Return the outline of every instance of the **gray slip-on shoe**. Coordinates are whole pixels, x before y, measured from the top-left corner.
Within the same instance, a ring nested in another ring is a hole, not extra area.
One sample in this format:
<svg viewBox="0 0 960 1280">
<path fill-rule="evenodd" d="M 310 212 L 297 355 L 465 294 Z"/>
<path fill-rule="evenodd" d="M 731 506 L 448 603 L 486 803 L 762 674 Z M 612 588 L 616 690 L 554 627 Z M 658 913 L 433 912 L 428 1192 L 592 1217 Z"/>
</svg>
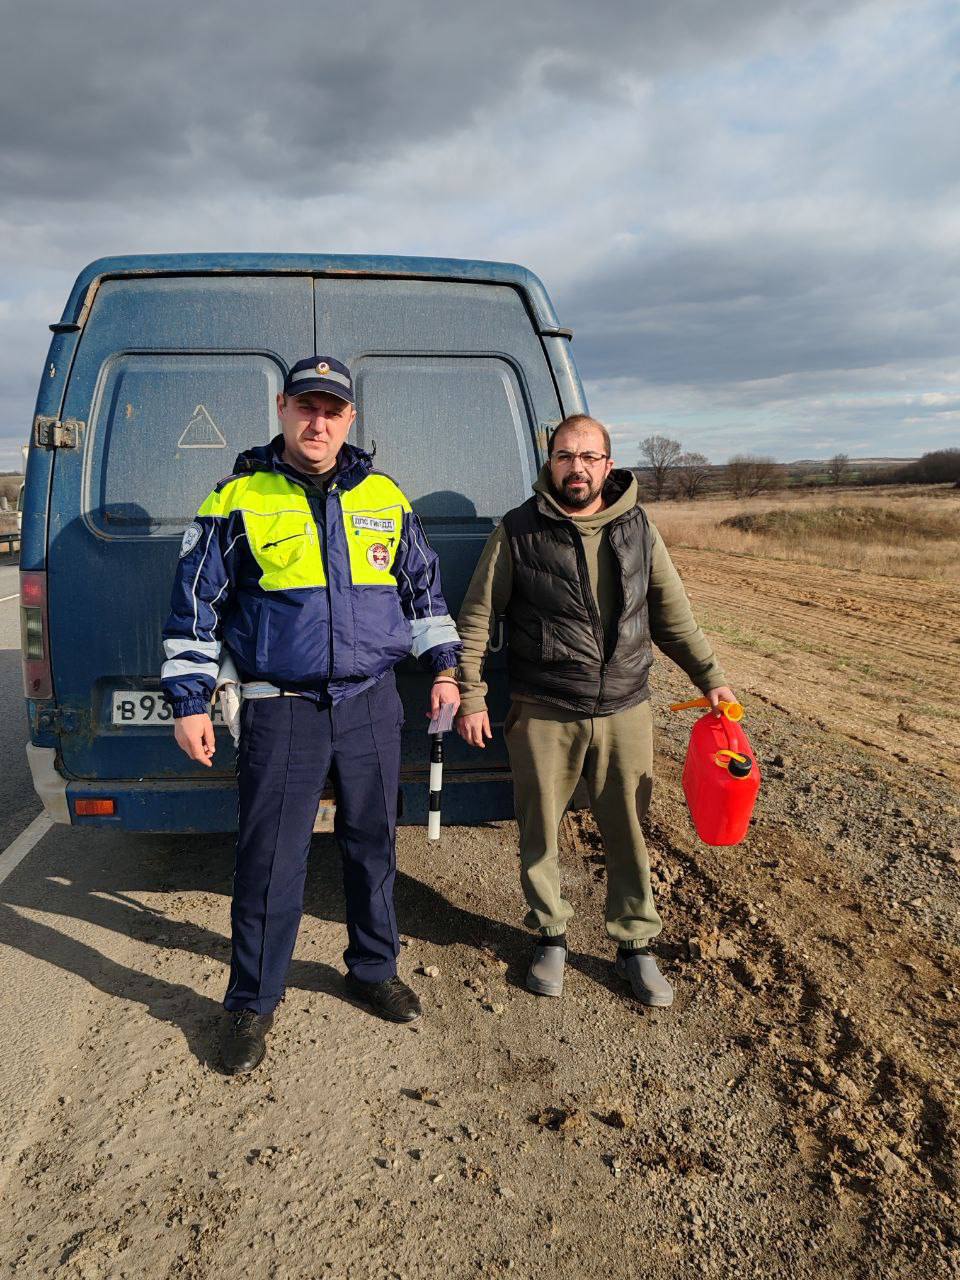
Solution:
<svg viewBox="0 0 960 1280">
<path fill-rule="evenodd" d="M 645 951 L 635 951 L 628 953 L 618 951 L 615 964 L 615 970 L 618 976 L 629 981 L 633 995 L 639 1002 L 651 1007 L 669 1007 L 673 1003 L 674 994 L 672 986 L 659 970 L 654 956 Z"/>
<path fill-rule="evenodd" d="M 559 945 L 549 945 L 537 944 L 534 949 L 533 956 L 527 973 L 526 982 L 527 989 L 539 995 L 558 997 L 562 995 L 566 947 Z"/>
</svg>

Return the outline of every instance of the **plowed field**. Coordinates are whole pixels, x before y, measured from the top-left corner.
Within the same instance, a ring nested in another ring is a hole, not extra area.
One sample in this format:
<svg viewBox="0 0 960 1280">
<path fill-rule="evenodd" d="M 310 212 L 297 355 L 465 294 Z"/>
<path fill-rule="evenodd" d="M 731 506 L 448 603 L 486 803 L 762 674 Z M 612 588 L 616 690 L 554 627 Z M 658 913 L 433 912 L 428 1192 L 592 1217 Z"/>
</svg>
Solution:
<svg viewBox="0 0 960 1280">
<path fill-rule="evenodd" d="M 739 687 L 748 685 L 751 694 L 824 729 L 940 776 L 960 778 L 960 717 L 957 700 L 960 684 L 960 590 L 955 586 L 796 563 L 771 558 L 682 550 L 672 553 L 695 602 L 699 618 L 722 654 L 729 654 L 730 675 Z"/>
</svg>

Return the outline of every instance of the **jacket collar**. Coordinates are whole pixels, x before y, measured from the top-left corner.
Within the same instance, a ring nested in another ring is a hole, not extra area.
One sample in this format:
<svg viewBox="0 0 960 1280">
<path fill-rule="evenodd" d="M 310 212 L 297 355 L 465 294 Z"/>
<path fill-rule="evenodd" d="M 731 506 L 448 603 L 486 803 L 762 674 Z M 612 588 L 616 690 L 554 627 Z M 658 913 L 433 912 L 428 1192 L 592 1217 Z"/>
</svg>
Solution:
<svg viewBox="0 0 960 1280">
<path fill-rule="evenodd" d="M 238 455 L 234 465 L 234 473 L 262 471 L 274 471 L 303 486 L 309 479 L 284 462 L 281 457 L 284 443 L 282 434 L 278 434 L 268 444 L 244 451 Z M 373 469 L 372 455 L 356 446 L 344 443 L 337 457 L 337 475 L 340 488 L 346 490 L 356 487 Z"/>
<path fill-rule="evenodd" d="M 604 484 L 603 495 L 607 507 L 612 507 L 622 498 L 636 481 L 634 474 L 626 468 L 613 468 Z M 573 516 L 562 512 L 537 486 L 549 484 L 549 467 L 545 464 L 534 484 L 534 497 L 539 511 L 544 515 L 558 521 L 573 521 Z M 620 519 L 629 512 L 615 518 Z"/>
</svg>

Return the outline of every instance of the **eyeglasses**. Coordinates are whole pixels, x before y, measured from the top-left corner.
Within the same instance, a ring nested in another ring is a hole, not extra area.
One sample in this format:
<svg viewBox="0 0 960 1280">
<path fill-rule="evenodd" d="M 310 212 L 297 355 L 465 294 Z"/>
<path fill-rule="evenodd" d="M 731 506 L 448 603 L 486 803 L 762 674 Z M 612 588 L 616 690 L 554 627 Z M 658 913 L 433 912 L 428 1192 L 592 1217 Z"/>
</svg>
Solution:
<svg viewBox="0 0 960 1280">
<path fill-rule="evenodd" d="M 556 451 L 553 455 L 553 459 L 562 465 L 567 465 L 576 462 L 579 458 L 585 465 L 593 466 L 605 460 L 610 455 L 593 452 L 586 452 L 576 453 L 565 451 Z"/>
</svg>

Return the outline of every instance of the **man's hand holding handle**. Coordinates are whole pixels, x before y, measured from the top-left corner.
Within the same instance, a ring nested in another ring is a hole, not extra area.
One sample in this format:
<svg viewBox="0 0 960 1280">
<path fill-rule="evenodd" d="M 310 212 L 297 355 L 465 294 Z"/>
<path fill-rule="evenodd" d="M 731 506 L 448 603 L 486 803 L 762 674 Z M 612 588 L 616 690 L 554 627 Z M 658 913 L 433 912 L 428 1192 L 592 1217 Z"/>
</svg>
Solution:
<svg viewBox="0 0 960 1280">
<path fill-rule="evenodd" d="M 438 718 L 442 706 L 451 705 L 455 714 L 460 704 L 460 695 L 458 682 L 453 677 L 441 676 L 436 678 L 431 688 L 429 710 L 427 714 L 428 718 L 433 720 Z"/>
</svg>

